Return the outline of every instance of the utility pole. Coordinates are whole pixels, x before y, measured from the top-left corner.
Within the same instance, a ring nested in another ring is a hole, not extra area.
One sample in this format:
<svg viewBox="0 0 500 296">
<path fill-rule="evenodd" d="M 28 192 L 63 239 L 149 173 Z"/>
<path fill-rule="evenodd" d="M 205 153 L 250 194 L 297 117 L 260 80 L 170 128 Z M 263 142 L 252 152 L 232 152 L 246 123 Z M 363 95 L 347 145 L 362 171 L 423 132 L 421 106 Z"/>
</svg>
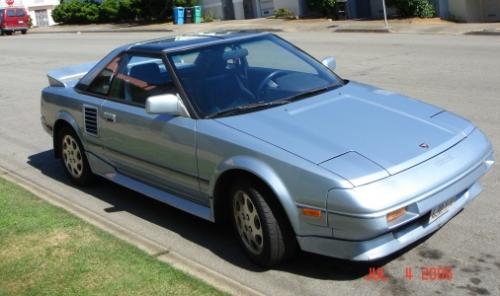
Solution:
<svg viewBox="0 0 500 296">
<path fill-rule="evenodd" d="M 382 0 L 383 10 L 384 17 L 385 27 L 387 30 L 389 27 L 389 26 L 387 18 L 387 12 L 386 7 L 385 0 Z"/>
</svg>

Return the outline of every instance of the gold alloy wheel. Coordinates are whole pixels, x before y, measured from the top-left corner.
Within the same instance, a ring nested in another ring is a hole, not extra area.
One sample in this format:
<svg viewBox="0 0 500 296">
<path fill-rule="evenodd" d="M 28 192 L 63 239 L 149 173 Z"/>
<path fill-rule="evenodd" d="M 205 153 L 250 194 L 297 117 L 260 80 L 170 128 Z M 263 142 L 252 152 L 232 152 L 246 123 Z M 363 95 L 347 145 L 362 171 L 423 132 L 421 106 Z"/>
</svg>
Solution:
<svg viewBox="0 0 500 296">
<path fill-rule="evenodd" d="M 233 198 L 233 213 L 235 220 L 237 230 L 246 248 L 253 254 L 258 255 L 262 253 L 264 245 L 262 225 L 260 217 L 254 204 L 249 196 L 242 190 L 236 192 Z"/>
<path fill-rule="evenodd" d="M 84 167 L 82 153 L 76 140 L 70 135 L 64 135 L 62 143 L 62 155 L 64 162 L 66 168 L 73 178 L 77 179 L 82 176 Z"/>
</svg>

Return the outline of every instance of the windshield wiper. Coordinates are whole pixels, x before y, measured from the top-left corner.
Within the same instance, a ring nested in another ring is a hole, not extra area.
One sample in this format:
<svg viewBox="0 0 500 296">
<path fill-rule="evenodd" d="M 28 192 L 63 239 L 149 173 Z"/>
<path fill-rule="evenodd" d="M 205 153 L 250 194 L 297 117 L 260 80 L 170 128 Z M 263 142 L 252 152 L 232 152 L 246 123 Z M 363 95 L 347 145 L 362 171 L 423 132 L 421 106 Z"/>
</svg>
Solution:
<svg viewBox="0 0 500 296">
<path fill-rule="evenodd" d="M 294 101 L 311 96 L 324 92 L 329 91 L 342 85 L 340 84 L 331 84 L 326 86 L 314 89 L 283 99 L 273 101 L 269 102 L 262 102 L 239 106 L 233 108 L 221 110 L 206 116 L 206 118 L 212 118 L 226 115 L 232 115 L 239 114 L 275 106 L 287 104 Z"/>
<path fill-rule="evenodd" d="M 301 93 L 292 96 L 285 99 L 283 100 L 290 102 L 296 101 L 304 98 L 319 94 L 336 88 L 342 86 L 342 84 L 331 84 L 326 86 L 314 89 Z"/>
<path fill-rule="evenodd" d="M 287 104 L 290 102 L 287 98 L 283 100 L 277 100 L 269 102 L 262 102 L 244 105 L 239 106 L 232 108 L 221 110 L 211 114 L 206 117 L 207 118 L 212 118 L 226 115 L 232 115 L 244 113 L 251 111 L 253 111 L 267 108 L 275 106 Z"/>
</svg>

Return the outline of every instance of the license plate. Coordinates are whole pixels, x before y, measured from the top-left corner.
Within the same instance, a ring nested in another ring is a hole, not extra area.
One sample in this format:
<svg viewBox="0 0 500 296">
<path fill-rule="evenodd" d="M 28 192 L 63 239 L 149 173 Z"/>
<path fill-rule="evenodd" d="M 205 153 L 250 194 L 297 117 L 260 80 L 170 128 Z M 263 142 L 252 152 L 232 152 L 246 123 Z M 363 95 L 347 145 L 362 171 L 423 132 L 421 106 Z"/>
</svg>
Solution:
<svg viewBox="0 0 500 296">
<path fill-rule="evenodd" d="M 18 21 L 19 24 L 23 24 L 25 22 L 23 21 Z"/>
<path fill-rule="evenodd" d="M 433 209 L 432 209 L 429 220 L 429 223 L 431 223 L 447 212 L 453 203 L 454 199 L 451 199 L 444 202 Z"/>
</svg>

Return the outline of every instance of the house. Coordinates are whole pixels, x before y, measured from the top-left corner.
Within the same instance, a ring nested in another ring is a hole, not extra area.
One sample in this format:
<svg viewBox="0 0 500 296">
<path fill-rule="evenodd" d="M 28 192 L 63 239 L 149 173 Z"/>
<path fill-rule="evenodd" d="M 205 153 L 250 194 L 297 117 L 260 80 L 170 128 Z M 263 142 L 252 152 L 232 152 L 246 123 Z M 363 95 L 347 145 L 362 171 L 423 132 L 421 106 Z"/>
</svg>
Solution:
<svg viewBox="0 0 500 296">
<path fill-rule="evenodd" d="M 453 20 L 464 22 L 491 22 L 500 21 L 500 0 L 447 0 L 448 12 L 448 17 Z"/>
<path fill-rule="evenodd" d="M 52 18 L 52 11 L 56 6 L 60 4 L 60 0 L 24 0 L 24 5 L 27 9 L 30 16 L 32 20 L 33 26 L 43 27 L 46 26 L 50 26 L 56 24 Z"/>
<path fill-rule="evenodd" d="M 0 7 L 24 7 L 27 11 L 31 18 L 33 26 L 38 26 L 40 27 L 54 25 L 55 23 L 53 20 L 51 15 L 52 11 L 60 2 L 59 0 L 0 0 Z"/>
<path fill-rule="evenodd" d="M 305 14 L 306 8 L 306 0 L 202 0 L 201 4 L 204 11 L 204 15 L 208 15 L 218 19 L 246 19 L 272 16 L 275 10 L 281 8 L 286 8 L 293 12 L 296 15 L 301 16 Z"/>
<path fill-rule="evenodd" d="M 434 7 L 437 15 L 441 18 L 465 22 L 479 22 L 500 21 L 500 0 L 428 0 Z M 348 0 L 347 5 L 348 17 L 356 19 L 375 18 L 383 18 L 383 13 L 382 0 Z M 387 12 L 389 16 L 397 16 L 397 10 L 393 7 L 387 7 Z"/>
</svg>

